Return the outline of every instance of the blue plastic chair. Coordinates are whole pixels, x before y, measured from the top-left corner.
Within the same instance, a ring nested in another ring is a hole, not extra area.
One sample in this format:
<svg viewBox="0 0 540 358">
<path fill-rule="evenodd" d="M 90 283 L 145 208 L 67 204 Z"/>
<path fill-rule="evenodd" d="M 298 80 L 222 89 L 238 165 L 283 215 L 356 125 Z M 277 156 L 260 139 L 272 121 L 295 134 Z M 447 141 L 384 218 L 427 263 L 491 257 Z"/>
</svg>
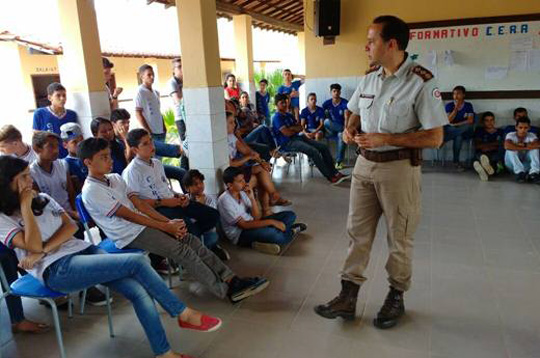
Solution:
<svg viewBox="0 0 540 358">
<path fill-rule="evenodd" d="M 66 358 L 57 306 L 54 300 L 57 298 L 68 296 L 68 317 L 73 318 L 73 305 L 71 295 L 51 290 L 30 274 L 25 275 L 19 278 L 9 286 L 5 274 L 0 264 L 0 279 L 3 292 L 0 299 L 4 299 L 9 295 L 36 299 L 44 301 L 51 307 L 56 335 L 61 358 Z M 114 337 L 112 321 L 112 315 L 110 303 L 110 296 L 109 289 L 106 287 L 107 309 L 110 337 Z M 9 249 L 4 246 L 3 250 Z M 1 358 L 1 350 L 0 355 Z"/>
<path fill-rule="evenodd" d="M 81 194 L 78 194 L 75 200 L 76 208 L 78 212 L 80 218 L 80 222 L 83 224 L 85 231 L 89 237 L 91 237 L 90 226 L 94 224 L 93 220 L 84 205 Z M 140 249 L 121 249 L 117 248 L 113 241 L 109 238 L 104 238 L 97 246 L 99 247 L 108 253 L 113 254 L 121 254 L 128 253 L 145 254 L 145 251 Z M 167 258 L 168 264 L 168 280 L 169 288 L 172 288 L 172 280 L 171 261 Z M 83 293 L 83 304 L 81 304 L 81 315 L 84 311 L 84 304 L 86 297 L 86 290 Z"/>
</svg>

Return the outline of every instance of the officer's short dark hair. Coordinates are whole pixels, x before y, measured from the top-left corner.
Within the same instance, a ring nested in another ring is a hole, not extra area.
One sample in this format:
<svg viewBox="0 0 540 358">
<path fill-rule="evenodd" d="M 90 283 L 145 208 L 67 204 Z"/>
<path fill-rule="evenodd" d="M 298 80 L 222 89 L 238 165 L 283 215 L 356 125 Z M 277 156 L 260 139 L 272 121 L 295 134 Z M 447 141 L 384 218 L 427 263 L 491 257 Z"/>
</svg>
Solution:
<svg viewBox="0 0 540 358">
<path fill-rule="evenodd" d="M 129 147 L 138 147 L 141 141 L 145 136 L 149 136 L 149 132 L 142 128 L 138 128 L 136 129 L 130 130 L 127 134 L 126 138 L 127 144 L 128 142 Z"/>
<path fill-rule="evenodd" d="M 373 20 L 373 24 L 381 24 L 382 26 L 381 36 L 385 42 L 387 42 L 392 39 L 395 39 L 398 45 L 398 49 L 403 51 L 407 48 L 409 40 L 410 32 L 409 27 L 404 21 L 397 17 L 389 15 L 385 15 L 377 17 Z"/>
<path fill-rule="evenodd" d="M 62 91 L 66 91 L 65 87 L 61 84 L 57 82 L 52 82 L 54 83 L 49 84 L 47 88 L 47 93 L 50 97 L 51 96 L 55 93 L 53 92 Z"/>
<path fill-rule="evenodd" d="M 244 173 L 243 172 L 240 168 L 236 167 L 229 167 L 224 170 L 222 177 L 225 184 L 231 184 L 233 183 L 235 178 L 240 175 Z"/>
<path fill-rule="evenodd" d="M 530 121 L 529 117 L 525 116 L 525 117 L 518 118 L 516 121 L 516 128 L 520 123 L 524 123 L 529 125 L 530 127 L 531 125 L 531 119 Z"/>
<path fill-rule="evenodd" d="M 518 113 L 528 113 L 527 109 L 526 109 L 523 107 L 519 107 L 514 110 L 513 114 L 514 118 Z"/>
<path fill-rule="evenodd" d="M 330 85 L 330 90 L 332 90 L 337 89 L 335 90 L 341 91 L 342 87 L 340 84 L 336 83 Z"/>
<path fill-rule="evenodd" d="M 453 92 L 456 91 L 461 91 L 464 95 L 466 92 L 466 91 L 465 87 L 461 85 L 458 85 L 453 88 Z"/>
<path fill-rule="evenodd" d="M 279 93 L 275 95 L 274 100 L 276 104 L 280 101 L 287 100 L 288 100 L 289 96 L 283 93 Z"/>
<path fill-rule="evenodd" d="M 130 117 L 130 113 L 127 110 L 122 108 L 120 108 L 113 110 L 111 113 L 110 120 L 114 123 L 115 123 L 120 120 L 129 120 L 131 116 Z"/>
<path fill-rule="evenodd" d="M 84 162 L 85 159 L 91 159 L 99 152 L 109 147 L 108 141 L 102 138 L 92 138 L 94 137 L 83 140 L 83 141 L 79 143 L 77 150 L 77 155 L 80 160 Z"/>
</svg>

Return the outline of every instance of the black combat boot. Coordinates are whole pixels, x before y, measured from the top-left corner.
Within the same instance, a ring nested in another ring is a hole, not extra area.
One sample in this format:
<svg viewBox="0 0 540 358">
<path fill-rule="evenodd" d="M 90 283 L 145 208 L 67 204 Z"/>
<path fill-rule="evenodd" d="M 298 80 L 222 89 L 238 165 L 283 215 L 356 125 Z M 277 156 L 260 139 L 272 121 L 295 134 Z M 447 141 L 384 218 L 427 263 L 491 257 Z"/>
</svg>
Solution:
<svg viewBox="0 0 540 358">
<path fill-rule="evenodd" d="M 336 317 L 340 317 L 346 320 L 355 320 L 357 297 L 360 286 L 349 281 L 342 280 L 341 282 L 342 288 L 340 294 L 329 302 L 325 304 L 319 305 L 314 308 L 315 312 L 322 317 L 330 319 L 335 319 Z"/>
<path fill-rule="evenodd" d="M 386 298 L 384 303 L 373 322 L 374 326 L 380 329 L 387 329 L 395 326 L 398 322 L 400 317 L 404 315 L 405 311 L 403 296 L 403 291 L 400 291 L 390 286 L 390 290 Z"/>
</svg>

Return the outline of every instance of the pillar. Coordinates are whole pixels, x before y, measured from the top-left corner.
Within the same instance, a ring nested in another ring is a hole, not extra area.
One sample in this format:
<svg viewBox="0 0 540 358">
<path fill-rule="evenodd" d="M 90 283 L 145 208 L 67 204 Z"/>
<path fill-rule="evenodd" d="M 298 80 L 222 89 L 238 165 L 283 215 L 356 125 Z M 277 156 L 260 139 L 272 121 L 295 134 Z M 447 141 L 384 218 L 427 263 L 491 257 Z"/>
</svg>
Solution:
<svg viewBox="0 0 540 358">
<path fill-rule="evenodd" d="M 67 89 L 68 98 L 67 107 L 77 112 L 80 124 L 85 137 L 91 136 L 89 125 L 92 119 L 98 116 L 110 117 L 110 107 L 104 79 L 101 56 L 101 50 L 95 9 L 93 0 L 58 0 L 58 8 L 61 28 L 63 55 L 59 61 L 59 70 L 62 83 Z"/>
<path fill-rule="evenodd" d="M 188 139 L 190 167 L 198 169 L 206 176 L 206 191 L 210 194 L 218 194 L 223 186 L 221 176 L 223 169 L 227 167 L 229 163 L 223 89 L 221 81 L 220 61 L 215 0 L 176 0 L 176 6 L 178 17 L 184 78 L 183 93 L 187 119 L 186 123 Z"/>
<path fill-rule="evenodd" d="M 306 75 L 306 53 L 305 38 L 306 40 L 305 32 L 297 32 L 297 39 L 299 54 L 299 60 L 298 73 Z M 304 108 L 307 105 L 306 100 L 307 90 L 307 84 L 300 87 L 300 108 Z"/>
<path fill-rule="evenodd" d="M 255 94 L 256 90 L 254 82 L 253 48 L 252 29 L 252 17 L 248 15 L 235 15 L 233 18 L 234 38 L 236 58 L 236 73 L 238 81 L 241 83 L 243 90 L 249 93 L 251 102 L 255 103 Z"/>
</svg>

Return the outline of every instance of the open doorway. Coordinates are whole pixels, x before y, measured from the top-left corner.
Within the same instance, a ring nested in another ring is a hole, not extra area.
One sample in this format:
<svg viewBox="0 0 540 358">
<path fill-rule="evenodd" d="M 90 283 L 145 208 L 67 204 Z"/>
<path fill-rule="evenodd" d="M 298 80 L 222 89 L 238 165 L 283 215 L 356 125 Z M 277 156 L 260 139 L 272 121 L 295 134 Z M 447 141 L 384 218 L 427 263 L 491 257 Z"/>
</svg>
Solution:
<svg viewBox="0 0 540 358">
<path fill-rule="evenodd" d="M 60 76 L 57 74 L 41 74 L 39 75 L 31 75 L 33 89 L 34 91 L 34 96 L 35 100 L 36 108 L 45 107 L 50 105 L 47 94 L 47 86 L 54 82 L 60 82 Z"/>
</svg>

